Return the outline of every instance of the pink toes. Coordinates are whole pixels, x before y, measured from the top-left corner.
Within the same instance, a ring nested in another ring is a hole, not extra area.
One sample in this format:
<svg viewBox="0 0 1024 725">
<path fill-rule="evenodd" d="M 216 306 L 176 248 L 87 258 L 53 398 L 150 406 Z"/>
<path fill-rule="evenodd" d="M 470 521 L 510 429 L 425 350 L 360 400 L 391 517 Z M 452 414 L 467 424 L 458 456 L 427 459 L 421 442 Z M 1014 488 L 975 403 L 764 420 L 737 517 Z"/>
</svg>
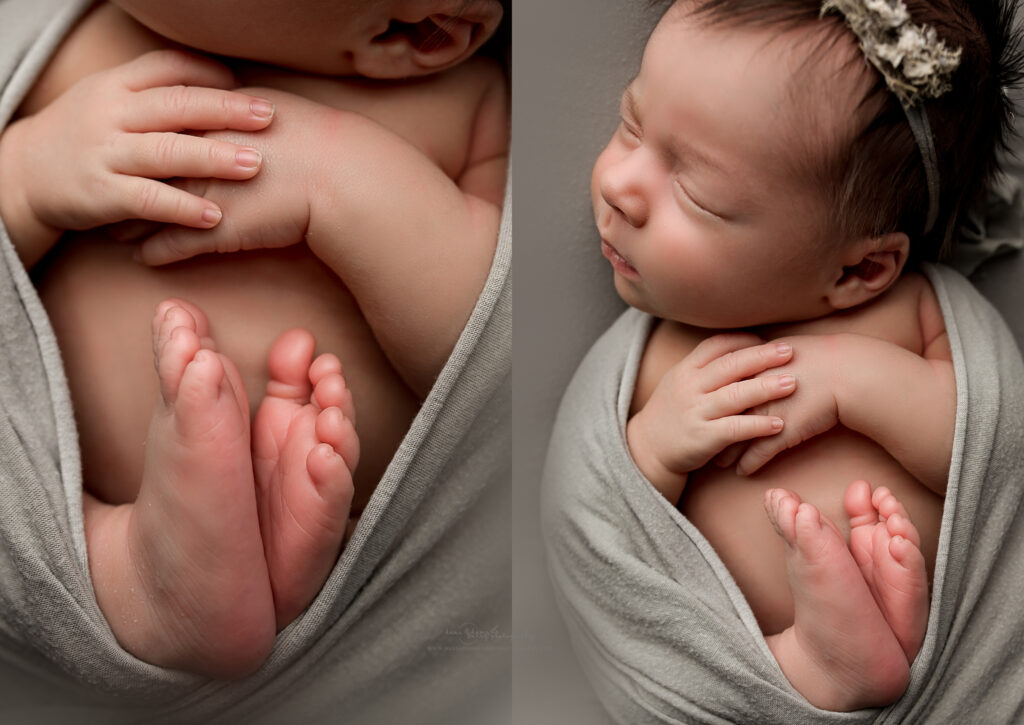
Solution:
<svg viewBox="0 0 1024 725">
<path fill-rule="evenodd" d="M 293 401 L 301 405 L 308 402 L 311 388 L 309 380 L 309 373 L 315 349 L 315 339 L 309 331 L 301 328 L 294 328 L 282 333 L 274 342 L 268 355 L 268 364 L 269 380 L 267 386 L 267 396 Z"/>
<path fill-rule="evenodd" d="M 309 474 L 320 496 L 328 502 L 328 507 L 332 512 L 349 506 L 354 492 L 349 468 L 344 458 L 336 452 L 332 446 L 324 442 L 313 448 L 307 456 L 306 463 Z"/>
<path fill-rule="evenodd" d="M 887 519 L 896 514 L 900 515 L 904 517 L 909 517 L 905 508 L 890 491 L 887 487 L 882 486 L 875 490 L 872 496 L 872 503 L 878 511 L 879 515 L 882 519 Z"/>
<path fill-rule="evenodd" d="M 861 480 L 850 483 L 844 495 L 844 507 L 849 518 L 851 528 L 866 525 L 872 525 L 878 522 L 878 513 L 872 501 L 872 492 L 868 482 Z"/>
<path fill-rule="evenodd" d="M 333 407 L 339 408 L 344 416 L 354 423 L 356 418 L 355 406 L 351 392 L 341 374 L 341 365 L 333 355 L 321 355 L 314 364 L 314 369 L 321 360 L 332 364 L 326 373 L 327 365 L 322 366 L 320 371 L 311 370 L 310 377 L 315 386 L 312 397 L 313 402 L 322 410 Z"/>
<path fill-rule="evenodd" d="M 344 414 L 339 407 L 330 407 L 320 412 L 317 418 L 315 426 L 315 433 L 318 440 L 330 446 L 343 460 L 350 472 L 355 470 L 358 463 L 360 450 L 358 437 L 352 419 Z"/>
<path fill-rule="evenodd" d="M 796 517 L 802 500 L 794 493 L 786 489 L 776 488 L 766 491 L 764 505 L 770 521 L 778 534 L 789 543 L 793 543 L 796 538 Z"/>
<path fill-rule="evenodd" d="M 900 514 L 894 514 L 886 520 L 887 530 L 891 536 L 900 536 L 910 541 L 915 547 L 919 547 L 921 543 L 920 536 L 917 530 L 908 517 Z"/>
<path fill-rule="evenodd" d="M 195 318 L 182 307 L 172 306 L 165 309 L 162 314 L 158 313 L 154 320 L 154 351 L 156 368 L 159 379 L 161 395 L 166 404 L 173 404 L 178 396 L 181 382 L 186 370 L 201 349 L 201 341 L 196 331 L 197 325 Z"/>
</svg>

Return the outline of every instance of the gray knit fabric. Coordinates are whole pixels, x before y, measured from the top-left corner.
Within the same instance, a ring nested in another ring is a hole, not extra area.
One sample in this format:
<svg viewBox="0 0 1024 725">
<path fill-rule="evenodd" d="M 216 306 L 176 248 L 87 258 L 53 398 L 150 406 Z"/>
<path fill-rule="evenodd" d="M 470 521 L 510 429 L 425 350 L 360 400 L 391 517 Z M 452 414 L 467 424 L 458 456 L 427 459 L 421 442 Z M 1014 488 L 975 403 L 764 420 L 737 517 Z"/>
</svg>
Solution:
<svg viewBox="0 0 1024 725">
<path fill-rule="evenodd" d="M 750 609 L 726 568 L 701 533 L 654 489 L 632 462 L 625 440 L 625 425 L 637 371 L 652 319 L 636 310 L 627 310 L 591 350 L 579 368 L 562 401 L 545 468 L 545 527 L 551 553 L 553 580 L 577 646 L 598 685 L 595 689 L 613 718 L 619 723 L 778 723 L 782 725 L 823 722 L 1018 723 L 1024 713 L 1024 511 L 1024 368 L 1015 340 L 994 308 L 958 273 L 942 266 L 926 269 L 940 301 L 952 347 L 957 388 L 955 440 L 939 543 L 928 631 L 904 697 L 887 708 L 836 714 L 815 709 L 790 686 L 771 654 Z"/>
<path fill-rule="evenodd" d="M 329 722 L 433 722 L 474 712 L 475 699 L 505 675 L 505 658 L 475 646 L 461 633 L 504 626 L 507 604 L 502 483 L 508 479 L 507 431 L 510 303 L 511 202 L 507 196 L 499 242 L 487 283 L 453 353 L 380 482 L 321 594 L 303 615 L 279 635 L 270 658 L 257 673 L 239 683 L 214 682 L 145 664 L 119 648 L 97 606 L 88 573 L 81 509 L 81 471 L 72 409 L 57 343 L 44 310 L 4 230 L 0 230 L 0 719 L 112 722 L 156 715 L 174 721 Z M 90 3 L 84 0 L 0 0 L 0 126 L 5 125 L 65 34 Z"/>
</svg>

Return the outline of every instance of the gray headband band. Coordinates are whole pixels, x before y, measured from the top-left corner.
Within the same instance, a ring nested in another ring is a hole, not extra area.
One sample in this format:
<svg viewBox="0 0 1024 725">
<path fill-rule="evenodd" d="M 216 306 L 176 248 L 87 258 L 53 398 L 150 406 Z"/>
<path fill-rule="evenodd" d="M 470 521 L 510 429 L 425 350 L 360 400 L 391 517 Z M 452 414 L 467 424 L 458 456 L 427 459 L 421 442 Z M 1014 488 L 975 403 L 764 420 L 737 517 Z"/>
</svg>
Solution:
<svg viewBox="0 0 1024 725">
<path fill-rule="evenodd" d="M 935 29 L 929 26 L 913 24 L 903 0 L 823 0 L 821 15 L 834 11 L 840 13 L 857 38 L 866 59 L 880 72 L 889 88 L 898 98 L 904 110 L 921 155 L 925 172 L 929 202 L 923 234 L 931 231 L 939 216 L 940 180 L 936 150 L 927 115 L 921 100 L 939 97 L 951 89 L 950 78 L 960 63 L 961 48 L 950 49 L 937 36 Z"/>
</svg>

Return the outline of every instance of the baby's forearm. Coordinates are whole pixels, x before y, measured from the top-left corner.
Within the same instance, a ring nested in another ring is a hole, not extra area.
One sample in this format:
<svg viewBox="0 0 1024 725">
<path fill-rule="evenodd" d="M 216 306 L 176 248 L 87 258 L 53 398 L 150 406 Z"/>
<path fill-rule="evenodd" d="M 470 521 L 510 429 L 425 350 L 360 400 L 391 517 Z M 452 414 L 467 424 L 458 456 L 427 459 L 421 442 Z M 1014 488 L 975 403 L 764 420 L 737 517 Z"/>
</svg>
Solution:
<svg viewBox="0 0 1024 725">
<path fill-rule="evenodd" d="M 433 384 L 433 376 L 425 371 L 440 370 L 468 319 L 488 273 L 495 248 L 500 220 L 499 206 L 462 191 L 437 165 L 405 140 L 371 120 L 353 113 L 333 114 L 331 137 L 340 140 L 336 153 L 324 153 L 313 175 L 322 182 L 313 184 L 307 242 L 314 253 L 334 270 L 355 296 L 376 337 L 396 369 L 416 393 L 424 397 Z"/>
<path fill-rule="evenodd" d="M 945 360 L 926 359 L 897 345 L 875 338 L 857 335 L 838 335 L 836 341 L 840 348 L 837 357 L 840 366 L 839 385 L 836 394 L 840 423 L 870 438 L 880 445 L 914 476 L 936 493 L 945 493 L 951 455 L 956 409 L 956 390 L 952 363 Z"/>
</svg>

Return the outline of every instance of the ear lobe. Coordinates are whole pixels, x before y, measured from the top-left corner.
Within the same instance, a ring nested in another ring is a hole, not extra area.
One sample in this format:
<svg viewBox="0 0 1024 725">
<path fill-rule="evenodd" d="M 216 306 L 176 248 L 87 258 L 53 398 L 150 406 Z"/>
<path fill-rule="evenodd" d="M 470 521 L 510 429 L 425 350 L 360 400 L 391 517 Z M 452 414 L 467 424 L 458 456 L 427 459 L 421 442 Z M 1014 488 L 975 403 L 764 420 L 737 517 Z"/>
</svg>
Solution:
<svg viewBox="0 0 1024 725">
<path fill-rule="evenodd" d="M 496 31 L 502 16 L 502 9 L 499 2 L 475 2 L 461 14 L 434 13 L 413 21 L 392 19 L 386 31 L 373 38 L 363 50 L 355 54 L 354 63 L 356 71 L 363 76 L 378 78 L 399 78 L 433 73 L 455 65 L 472 55 Z"/>
<path fill-rule="evenodd" d="M 854 264 L 842 267 L 842 273 L 828 296 L 829 301 L 835 309 L 846 309 L 864 303 L 885 291 L 898 279 L 908 257 L 909 249 L 909 238 L 903 232 L 894 232 L 870 241 L 872 251 L 859 255 Z"/>
</svg>

